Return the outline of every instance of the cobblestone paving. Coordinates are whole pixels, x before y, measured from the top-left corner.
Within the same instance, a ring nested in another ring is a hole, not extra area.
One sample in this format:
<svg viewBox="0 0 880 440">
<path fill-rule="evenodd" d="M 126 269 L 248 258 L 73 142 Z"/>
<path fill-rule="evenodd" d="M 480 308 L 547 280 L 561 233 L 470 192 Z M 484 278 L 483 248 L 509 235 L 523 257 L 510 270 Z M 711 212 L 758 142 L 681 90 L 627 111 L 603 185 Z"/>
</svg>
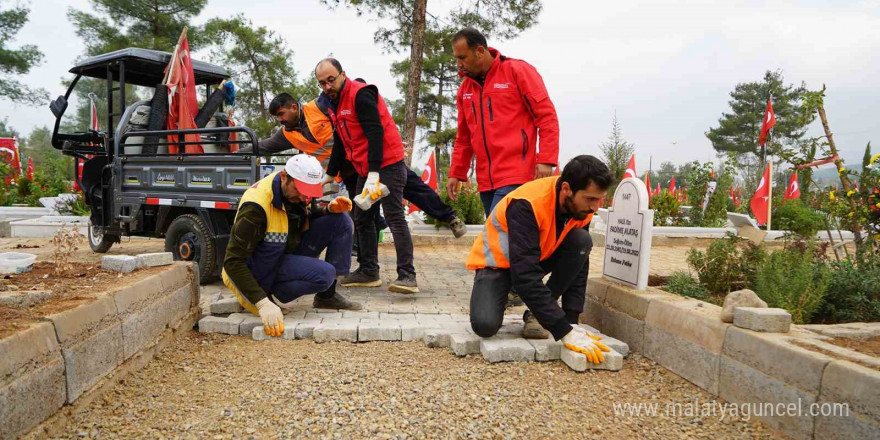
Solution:
<svg viewBox="0 0 880 440">
<path fill-rule="evenodd" d="M 414 264 L 416 269 L 420 292 L 414 295 L 405 295 L 389 292 L 386 285 L 396 278 L 395 252 L 392 244 L 382 244 L 379 249 L 380 268 L 383 285 L 375 288 L 338 288 L 339 292 L 351 299 L 363 303 L 365 311 L 389 313 L 456 314 L 467 314 L 469 310 L 469 300 L 473 282 L 473 272 L 465 269 L 464 262 L 471 247 L 458 245 L 434 245 L 416 246 Z M 685 256 L 688 248 L 678 247 L 654 247 L 651 252 L 651 275 L 667 275 L 676 270 L 687 270 Z M 202 305 L 207 308 L 210 295 L 220 292 L 224 298 L 232 294 L 218 281 L 210 285 L 204 286 L 202 292 Z M 604 248 L 594 248 L 590 255 L 590 276 L 601 275 Z M 296 300 L 294 310 L 314 311 L 311 306 L 313 296 L 310 295 Z M 521 307 L 507 311 L 513 314 L 525 310 Z M 358 266 L 353 257 L 352 270 Z"/>
</svg>

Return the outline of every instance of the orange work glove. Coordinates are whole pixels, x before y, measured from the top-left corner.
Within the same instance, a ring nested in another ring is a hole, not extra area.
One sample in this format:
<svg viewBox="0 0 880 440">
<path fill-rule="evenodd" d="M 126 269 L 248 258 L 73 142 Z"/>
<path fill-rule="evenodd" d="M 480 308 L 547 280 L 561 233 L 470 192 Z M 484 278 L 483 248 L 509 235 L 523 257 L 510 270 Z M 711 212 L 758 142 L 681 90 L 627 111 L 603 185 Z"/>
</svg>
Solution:
<svg viewBox="0 0 880 440">
<path fill-rule="evenodd" d="M 333 199 L 328 205 L 328 211 L 334 214 L 337 214 L 346 212 L 351 211 L 352 207 L 352 202 L 349 198 L 342 196 Z"/>
</svg>

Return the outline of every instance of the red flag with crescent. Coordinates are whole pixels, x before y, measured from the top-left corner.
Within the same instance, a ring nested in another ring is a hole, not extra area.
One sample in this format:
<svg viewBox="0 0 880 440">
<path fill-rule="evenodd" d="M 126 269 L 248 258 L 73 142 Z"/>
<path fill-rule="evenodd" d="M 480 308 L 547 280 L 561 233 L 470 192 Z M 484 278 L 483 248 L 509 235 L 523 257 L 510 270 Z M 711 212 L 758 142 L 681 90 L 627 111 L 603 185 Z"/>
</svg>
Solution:
<svg viewBox="0 0 880 440">
<path fill-rule="evenodd" d="M 798 199 L 800 196 L 800 192 L 797 172 L 795 171 L 792 175 L 789 182 L 783 197 L 786 199 Z"/>
</svg>

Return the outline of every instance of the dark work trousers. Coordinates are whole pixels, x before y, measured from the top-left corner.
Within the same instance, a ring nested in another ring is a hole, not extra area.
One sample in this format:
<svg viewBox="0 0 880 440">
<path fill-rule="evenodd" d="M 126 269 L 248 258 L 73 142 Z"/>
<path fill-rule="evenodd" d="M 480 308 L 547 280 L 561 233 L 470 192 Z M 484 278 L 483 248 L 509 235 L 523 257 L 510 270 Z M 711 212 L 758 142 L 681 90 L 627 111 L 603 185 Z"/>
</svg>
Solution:
<svg viewBox="0 0 880 440">
<path fill-rule="evenodd" d="M 284 255 L 278 268 L 271 294 L 277 303 L 286 304 L 304 295 L 322 292 L 329 288 L 337 276 L 346 275 L 350 272 L 351 260 L 351 249 L 353 237 L 353 224 L 349 216 L 341 214 L 330 214 L 310 220 L 309 229 L 301 235 L 300 242 L 292 254 Z M 326 249 L 325 261 L 317 258 Z"/>
<path fill-rule="evenodd" d="M 491 212 L 500 200 L 504 198 L 508 194 L 520 186 L 521 185 L 510 185 L 487 191 L 483 191 L 479 193 L 482 204 L 483 205 L 486 217 L 488 218 Z"/>
<path fill-rule="evenodd" d="M 413 243 L 405 217 L 403 205 L 403 191 L 406 181 L 406 164 L 401 161 L 384 167 L 380 171 L 380 182 L 388 187 L 390 194 L 374 204 L 368 211 L 363 211 L 354 203 L 353 215 L 355 230 L 358 236 L 359 250 L 358 254 L 359 270 L 368 274 L 378 274 L 379 270 L 378 257 L 378 231 L 376 227 L 375 218 L 381 205 L 393 236 L 397 259 L 397 269 L 398 277 L 405 278 L 415 277 L 415 270 L 413 264 Z M 355 193 L 360 195 L 366 182 L 366 177 L 359 176 Z"/>
<path fill-rule="evenodd" d="M 546 284 L 552 295 L 552 302 L 547 298 L 536 298 L 536 292 L 517 292 L 528 308 L 539 320 L 553 312 L 559 298 L 562 297 L 562 308 L 569 323 L 576 324 L 584 306 L 587 278 L 589 266 L 589 254 L 592 247 L 592 239 L 585 229 L 575 229 L 570 231 L 558 248 L 548 259 L 540 263 L 545 275 L 550 272 L 551 276 Z M 510 269 L 492 268 L 483 268 L 476 271 L 470 303 L 471 324 L 475 333 L 482 337 L 490 337 L 496 334 L 502 324 L 505 307 L 513 284 Z"/>
</svg>

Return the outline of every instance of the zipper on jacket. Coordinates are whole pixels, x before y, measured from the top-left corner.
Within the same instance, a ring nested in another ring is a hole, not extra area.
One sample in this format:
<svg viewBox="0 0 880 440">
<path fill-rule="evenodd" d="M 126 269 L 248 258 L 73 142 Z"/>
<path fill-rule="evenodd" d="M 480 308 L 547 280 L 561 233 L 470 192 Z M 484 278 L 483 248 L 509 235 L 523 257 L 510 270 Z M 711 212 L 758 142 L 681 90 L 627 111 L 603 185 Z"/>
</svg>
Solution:
<svg viewBox="0 0 880 440">
<path fill-rule="evenodd" d="M 526 157 L 528 141 L 528 138 L 526 133 L 524 129 L 521 129 L 522 147 L 522 160 L 524 161 Z"/>
<path fill-rule="evenodd" d="M 485 129 L 485 120 L 483 110 L 483 102 L 482 98 L 483 94 L 483 89 L 481 85 L 479 97 L 481 105 L 480 114 L 479 112 L 482 135 L 484 142 L 484 147 L 486 152 L 487 158 L 487 172 L 490 185 L 494 190 L 494 184 L 493 180 L 491 176 L 491 157 L 489 152 L 489 148 L 486 134 Z M 474 105 L 472 101 L 472 107 Z"/>
<path fill-rule="evenodd" d="M 490 119 L 490 123 L 494 121 L 492 105 L 491 97 L 489 97 L 488 100 L 488 106 Z"/>
<path fill-rule="evenodd" d="M 533 118 L 536 118 L 536 115 L 533 108 L 531 103 L 526 95 L 523 95 L 523 97 L 528 107 L 530 113 Z"/>
<path fill-rule="evenodd" d="M 352 137 L 349 130 L 347 126 L 347 122 L 343 121 L 343 128 L 344 128 L 350 142 L 351 138 L 352 140 Z"/>
</svg>

